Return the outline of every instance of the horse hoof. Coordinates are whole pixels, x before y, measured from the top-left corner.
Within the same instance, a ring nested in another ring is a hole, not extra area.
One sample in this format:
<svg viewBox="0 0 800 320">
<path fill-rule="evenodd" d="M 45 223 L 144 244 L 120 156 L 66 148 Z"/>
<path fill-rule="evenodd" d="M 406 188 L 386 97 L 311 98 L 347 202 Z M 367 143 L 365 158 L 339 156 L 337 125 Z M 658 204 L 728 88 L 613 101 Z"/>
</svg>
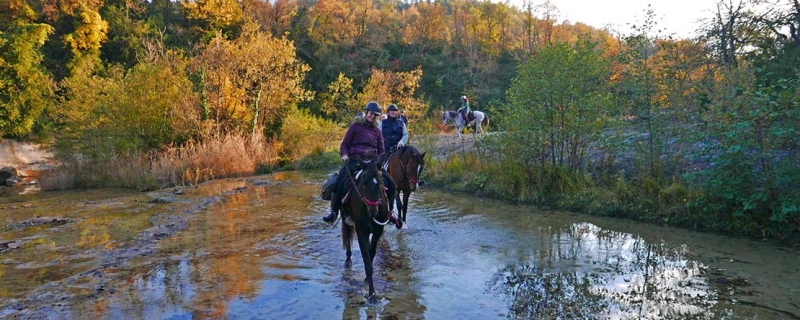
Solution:
<svg viewBox="0 0 800 320">
<path fill-rule="evenodd" d="M 368 302 L 371 304 L 377 304 L 379 302 L 378 299 L 377 295 L 374 293 L 373 293 L 367 297 Z"/>
</svg>

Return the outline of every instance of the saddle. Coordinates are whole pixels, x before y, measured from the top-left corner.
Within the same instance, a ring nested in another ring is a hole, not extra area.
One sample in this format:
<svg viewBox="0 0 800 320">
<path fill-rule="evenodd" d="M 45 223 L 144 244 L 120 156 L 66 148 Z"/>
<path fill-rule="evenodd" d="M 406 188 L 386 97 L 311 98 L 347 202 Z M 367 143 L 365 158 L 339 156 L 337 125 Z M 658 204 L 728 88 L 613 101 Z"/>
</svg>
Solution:
<svg viewBox="0 0 800 320">
<path fill-rule="evenodd" d="M 323 185 L 320 196 L 322 200 L 330 201 L 332 197 L 332 189 L 338 177 L 338 173 L 332 173 L 329 178 Z"/>
<path fill-rule="evenodd" d="M 467 121 L 466 122 L 468 123 L 474 120 L 475 118 L 473 111 L 469 111 L 467 115 L 467 119 L 466 119 Z"/>
</svg>

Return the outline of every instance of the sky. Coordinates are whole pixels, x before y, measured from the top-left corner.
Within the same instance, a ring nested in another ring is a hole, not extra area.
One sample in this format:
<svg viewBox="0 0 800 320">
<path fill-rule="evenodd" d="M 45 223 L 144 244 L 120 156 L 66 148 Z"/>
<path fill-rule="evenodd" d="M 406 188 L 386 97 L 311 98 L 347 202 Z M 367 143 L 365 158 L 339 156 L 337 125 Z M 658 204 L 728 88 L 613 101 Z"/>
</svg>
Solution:
<svg viewBox="0 0 800 320">
<path fill-rule="evenodd" d="M 699 19 L 712 17 L 718 0 L 660 0 L 656 1 L 634 0 L 550 0 L 551 4 L 558 8 L 560 22 L 567 20 L 572 23 L 579 22 L 598 28 L 603 28 L 607 26 L 625 35 L 631 34 L 632 30 L 628 25 L 644 21 L 645 11 L 650 3 L 656 15 L 657 27 L 665 29 L 662 35 L 666 36 L 672 34 L 679 38 L 692 38 L 699 25 L 696 21 Z M 525 0 L 510 0 L 510 4 L 522 8 Z M 543 4 L 546 0 L 533 0 L 533 6 Z"/>
</svg>

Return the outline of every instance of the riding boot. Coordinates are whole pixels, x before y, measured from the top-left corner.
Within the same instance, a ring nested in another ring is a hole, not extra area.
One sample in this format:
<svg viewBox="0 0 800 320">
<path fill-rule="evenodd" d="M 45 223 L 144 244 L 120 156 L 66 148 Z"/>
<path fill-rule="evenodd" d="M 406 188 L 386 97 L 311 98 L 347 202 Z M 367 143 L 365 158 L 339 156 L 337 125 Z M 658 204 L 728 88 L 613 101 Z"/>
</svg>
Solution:
<svg viewBox="0 0 800 320">
<path fill-rule="evenodd" d="M 341 205 L 341 201 L 338 196 L 338 192 L 332 192 L 331 199 L 331 201 L 330 212 L 323 217 L 323 221 L 329 223 L 333 223 L 336 219 L 338 215 L 340 206 Z"/>
</svg>

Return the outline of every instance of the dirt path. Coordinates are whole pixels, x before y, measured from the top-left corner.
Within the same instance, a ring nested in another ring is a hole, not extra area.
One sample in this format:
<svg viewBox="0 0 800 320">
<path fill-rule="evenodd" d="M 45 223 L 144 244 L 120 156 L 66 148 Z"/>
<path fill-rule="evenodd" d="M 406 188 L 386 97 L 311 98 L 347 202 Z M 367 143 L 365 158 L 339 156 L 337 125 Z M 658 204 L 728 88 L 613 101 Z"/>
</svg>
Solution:
<svg viewBox="0 0 800 320">
<path fill-rule="evenodd" d="M 412 137 L 412 142 L 424 151 L 428 151 L 430 155 L 440 159 L 445 159 L 450 157 L 455 154 L 467 152 L 474 152 L 481 147 L 485 137 L 494 133 L 488 133 L 484 135 L 464 134 L 460 137 L 454 133 L 440 133 L 432 135 L 424 135 Z"/>
</svg>

